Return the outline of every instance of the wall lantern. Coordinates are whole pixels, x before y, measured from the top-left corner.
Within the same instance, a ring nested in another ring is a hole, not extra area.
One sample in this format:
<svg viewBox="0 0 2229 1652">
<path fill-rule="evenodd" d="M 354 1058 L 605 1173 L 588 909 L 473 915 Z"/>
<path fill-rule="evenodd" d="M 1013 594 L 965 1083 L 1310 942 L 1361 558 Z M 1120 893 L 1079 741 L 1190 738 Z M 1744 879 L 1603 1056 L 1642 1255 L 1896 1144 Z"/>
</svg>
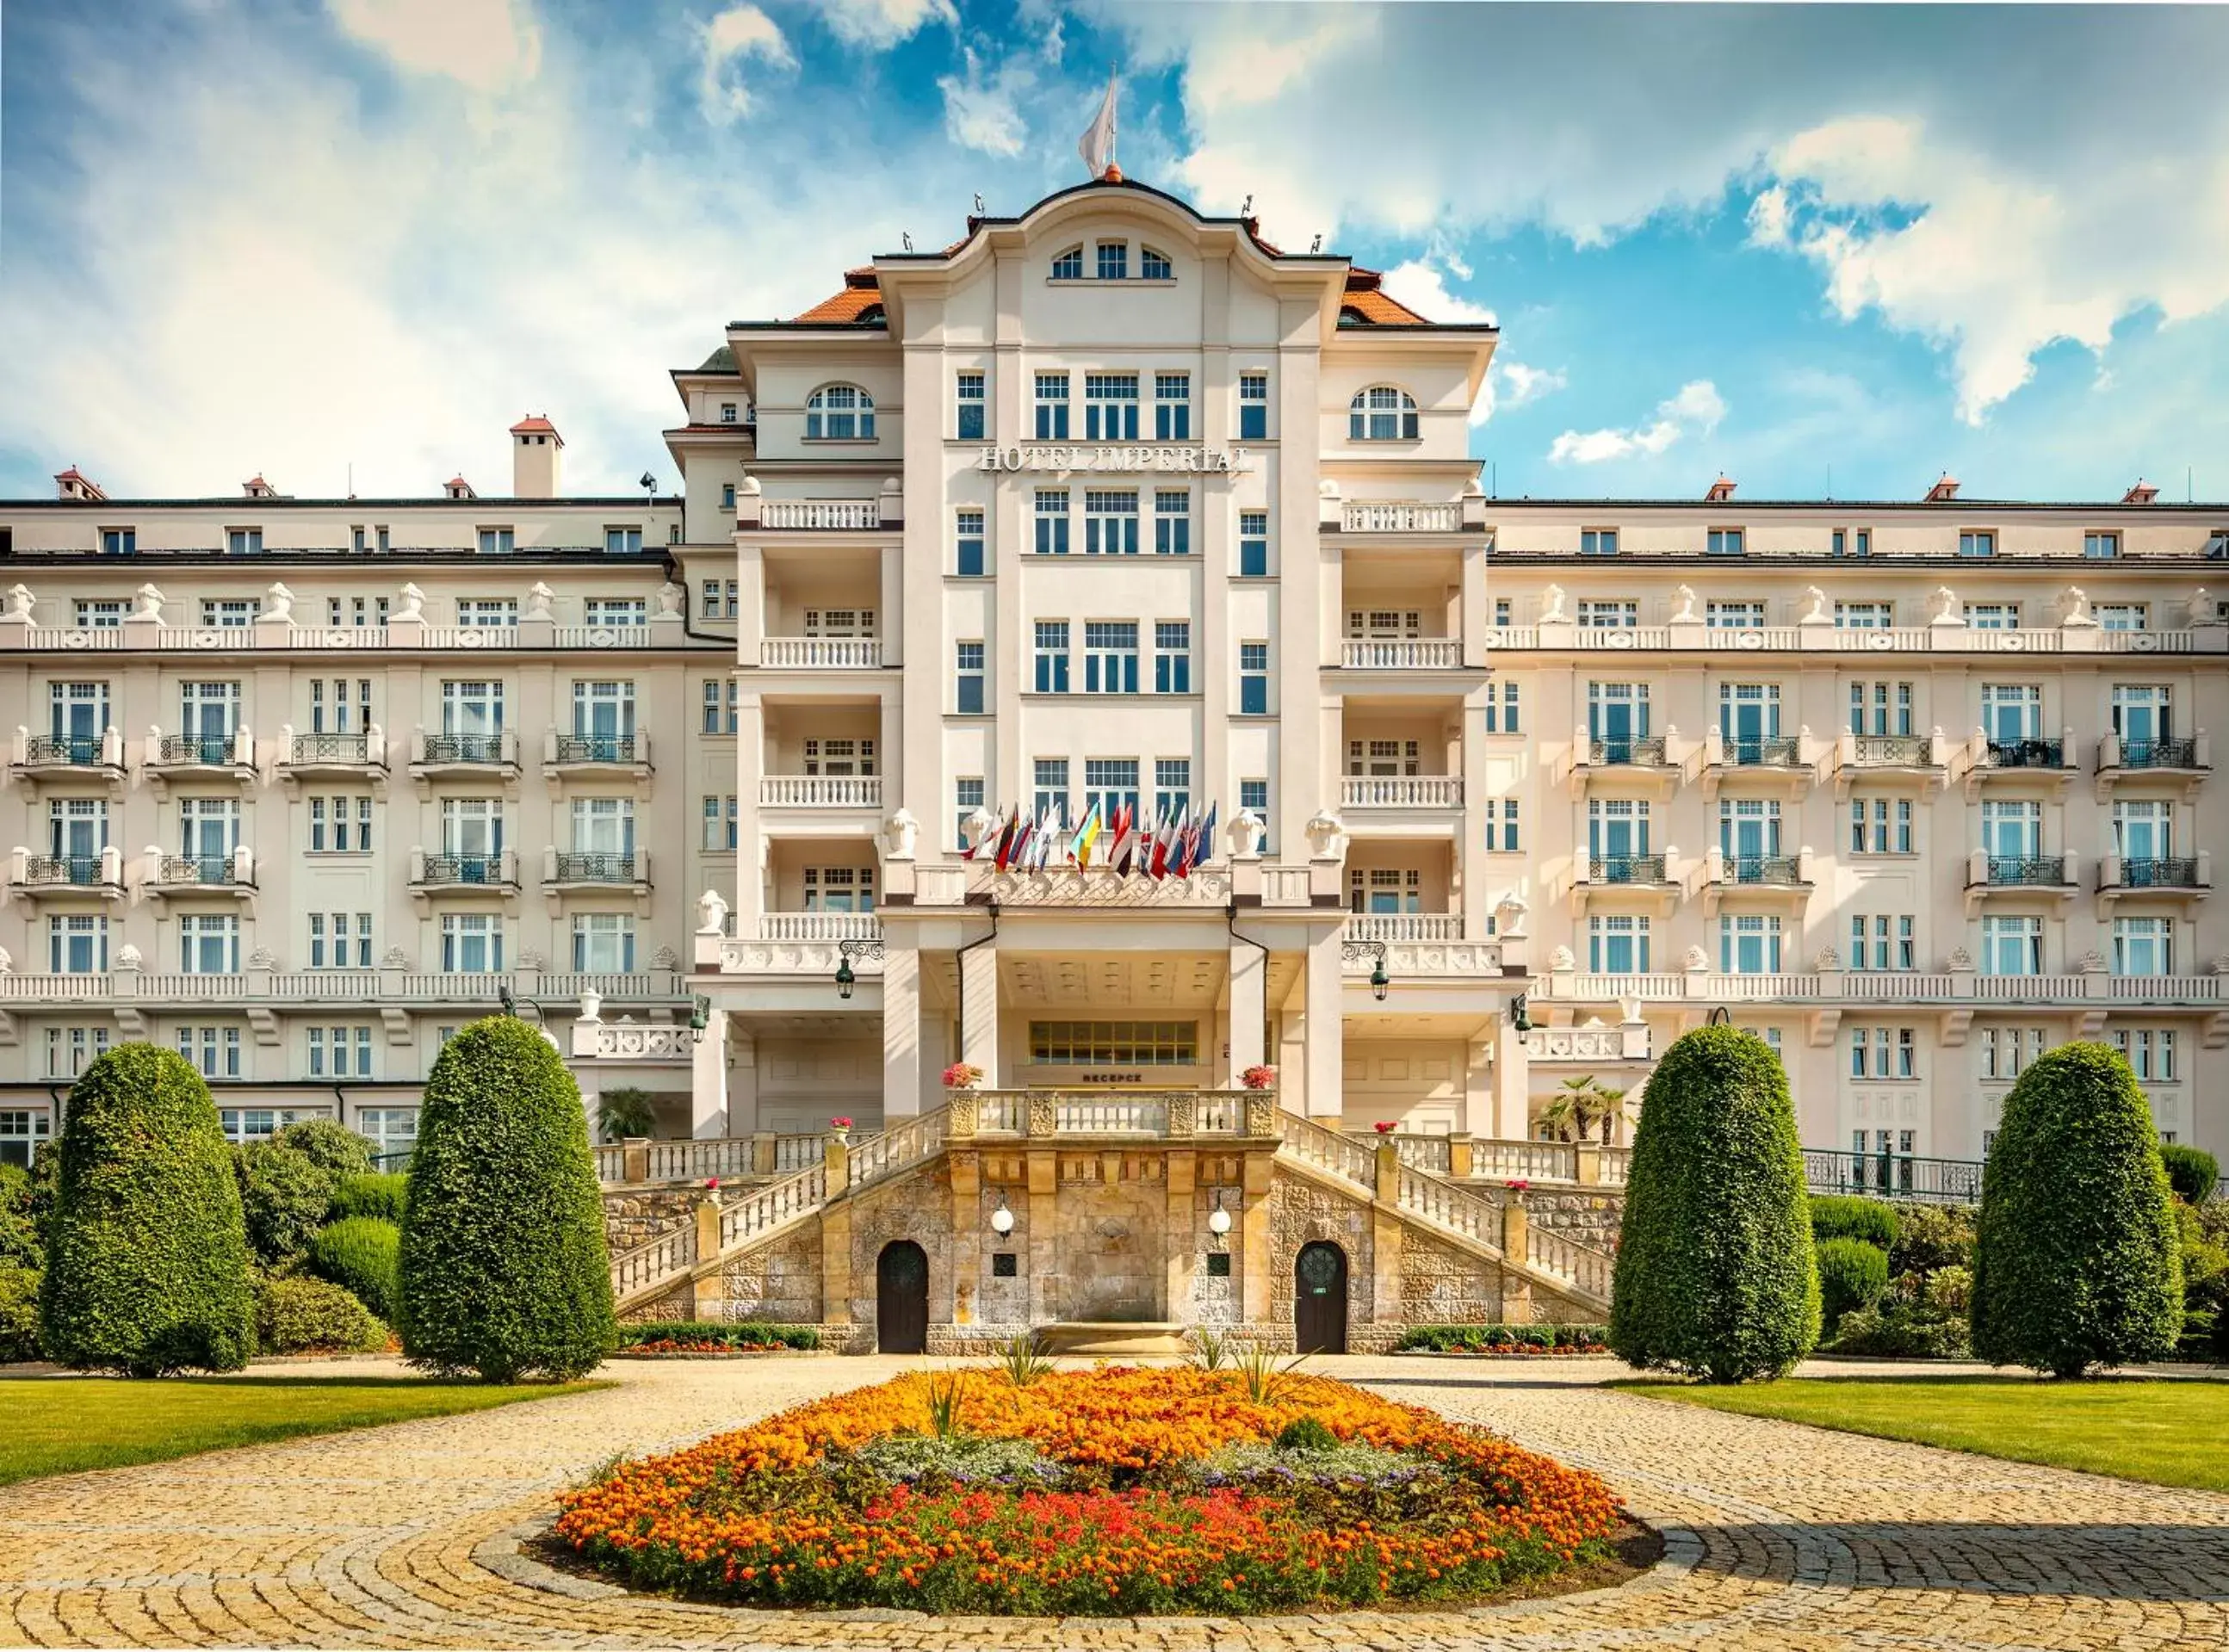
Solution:
<svg viewBox="0 0 2229 1652">
<path fill-rule="evenodd" d="M 692 995 L 691 1012 L 688 1023 L 692 1037 L 692 1043 L 701 1043 L 710 1023 L 711 1003 L 708 996 L 702 994 Z"/>
<path fill-rule="evenodd" d="M 838 942 L 839 960 L 834 978 L 840 1000 L 850 1000 L 858 978 L 851 961 L 856 957 L 869 957 L 878 960 L 884 956 L 884 947 L 882 940 L 848 939 Z"/>
<path fill-rule="evenodd" d="M 1532 1030 L 1532 1025 L 1529 1017 L 1528 994 L 1520 993 L 1513 999 L 1510 1007 L 1513 1025 L 1515 1030 L 1521 1034 Z"/>
<path fill-rule="evenodd" d="M 1730 1024 L 1730 1014 L 1725 1006 L 1720 1005 L 1712 1007 L 1706 1019 L 1708 1025 L 1725 1025 Z"/>
<path fill-rule="evenodd" d="M 1350 940 L 1342 942 L 1342 960 L 1350 961 L 1368 956 L 1374 961 L 1369 980 L 1375 1000 L 1381 1002 L 1386 1000 L 1391 980 L 1387 967 L 1387 947 L 1384 942 L 1373 940 Z"/>
<path fill-rule="evenodd" d="M 993 1232 L 1001 1239 L 1007 1237 L 1012 1232 L 1015 1225 L 1015 1216 L 1001 1194 L 999 1204 L 991 1215 L 989 1220 Z"/>
<path fill-rule="evenodd" d="M 1207 1225 L 1217 1249 L 1222 1248 L 1232 1226 L 1231 1213 L 1224 1203 L 1224 1192 L 1217 1190 L 1216 1205 L 1207 1217 Z"/>
</svg>

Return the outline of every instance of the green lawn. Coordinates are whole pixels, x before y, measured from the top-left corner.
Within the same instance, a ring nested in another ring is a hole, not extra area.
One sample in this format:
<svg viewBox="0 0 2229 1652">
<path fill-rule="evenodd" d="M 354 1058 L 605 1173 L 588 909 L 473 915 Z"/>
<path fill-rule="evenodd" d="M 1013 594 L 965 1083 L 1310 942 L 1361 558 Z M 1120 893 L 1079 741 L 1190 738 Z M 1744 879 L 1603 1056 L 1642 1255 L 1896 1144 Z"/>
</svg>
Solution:
<svg viewBox="0 0 2229 1652">
<path fill-rule="evenodd" d="M 1994 1376 L 1893 1377 L 1849 1376 L 1725 1387 L 1651 1383 L 1617 1385 L 1646 1397 L 2168 1485 L 2229 1492 L 2229 1382 L 2113 1379 L 2067 1384 Z"/>
<path fill-rule="evenodd" d="M 605 1385 L 495 1385 L 413 1378 L 183 1377 L 142 1382 L 106 1377 L 0 1377 L 0 1413 L 10 1420 L 0 1434 L 0 1485 L 46 1475 L 167 1460 L 214 1450 L 497 1407 Z"/>
</svg>

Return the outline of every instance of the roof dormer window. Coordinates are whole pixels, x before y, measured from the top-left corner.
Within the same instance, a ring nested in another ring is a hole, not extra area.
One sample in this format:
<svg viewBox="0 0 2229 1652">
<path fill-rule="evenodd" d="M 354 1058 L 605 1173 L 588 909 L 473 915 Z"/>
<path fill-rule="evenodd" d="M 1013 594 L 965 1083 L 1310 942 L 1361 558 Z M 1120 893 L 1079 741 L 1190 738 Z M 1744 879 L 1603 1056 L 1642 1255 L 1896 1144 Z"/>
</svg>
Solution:
<svg viewBox="0 0 2229 1652">
<path fill-rule="evenodd" d="M 1127 242 L 1119 241 L 1099 241 L 1096 247 L 1096 277 L 1102 280 L 1125 280 L 1128 276 Z"/>
<path fill-rule="evenodd" d="M 1051 279 L 1057 280 L 1081 280 L 1083 277 L 1083 253 L 1080 245 L 1068 249 L 1055 257 L 1051 267 Z"/>
<path fill-rule="evenodd" d="M 1418 407 L 1412 396 L 1394 386 L 1376 386 L 1358 393 L 1350 403 L 1349 440 L 1359 441 L 1416 440 L 1419 435 Z"/>
<path fill-rule="evenodd" d="M 1140 279 L 1147 280 L 1167 280 L 1172 279 L 1172 263 L 1167 255 L 1153 248 L 1140 245 Z"/>
<path fill-rule="evenodd" d="M 815 391 L 807 398 L 805 439 L 810 440 L 871 440 L 875 437 L 873 404 L 870 395 L 856 386 L 837 383 Z"/>
</svg>

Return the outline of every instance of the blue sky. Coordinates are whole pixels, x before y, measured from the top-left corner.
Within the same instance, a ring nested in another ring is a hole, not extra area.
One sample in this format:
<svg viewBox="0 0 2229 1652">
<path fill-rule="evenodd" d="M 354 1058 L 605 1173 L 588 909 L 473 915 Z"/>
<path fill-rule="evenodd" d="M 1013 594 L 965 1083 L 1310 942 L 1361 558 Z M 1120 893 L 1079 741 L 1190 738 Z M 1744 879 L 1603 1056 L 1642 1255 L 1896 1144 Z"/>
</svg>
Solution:
<svg viewBox="0 0 2229 1652">
<path fill-rule="evenodd" d="M 508 479 L 504 428 L 524 411 L 548 412 L 566 434 L 568 488 L 626 491 L 646 467 L 672 479 L 658 430 L 677 418 L 665 369 L 701 360 L 729 318 L 794 314 L 875 251 L 956 239 L 974 193 L 1008 213 L 1081 177 L 1075 139 L 1119 67 L 1124 170 L 1226 213 L 1250 193 L 1269 237 L 1301 247 L 1319 232 L 1436 317 L 1494 316 L 1504 345 L 1471 435 L 1503 495 L 1694 497 L 1722 469 L 1750 497 L 1913 498 L 1947 469 L 1975 497 L 2112 498 L 2142 474 L 2171 496 L 2229 497 L 2229 14 L 2197 9 L 1157 4 L 1132 0 L 705 0 L 620 4 L 575 0 L 15 0 L 1 15 L 0 495 L 44 497 L 52 472 L 76 462 L 118 494 L 228 494 L 259 470 L 289 493 L 427 494 L 458 469 L 492 491 Z"/>
</svg>

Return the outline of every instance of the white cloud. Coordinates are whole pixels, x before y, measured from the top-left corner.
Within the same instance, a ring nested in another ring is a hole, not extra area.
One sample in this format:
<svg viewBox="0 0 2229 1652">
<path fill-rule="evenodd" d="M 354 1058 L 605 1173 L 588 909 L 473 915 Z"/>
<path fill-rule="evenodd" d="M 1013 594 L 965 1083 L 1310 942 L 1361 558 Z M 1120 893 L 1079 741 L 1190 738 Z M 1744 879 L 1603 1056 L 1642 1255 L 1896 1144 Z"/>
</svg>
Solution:
<svg viewBox="0 0 2229 1652">
<path fill-rule="evenodd" d="M 1382 277 L 1382 289 L 1391 297 L 1433 322 L 1496 325 L 1494 312 L 1448 291 L 1441 269 L 1426 260 L 1409 260 L 1385 271 Z"/>
<path fill-rule="evenodd" d="M 821 0 L 820 10 L 832 32 L 848 44 L 867 49 L 886 50 L 899 44 L 934 21 L 956 28 L 960 20 L 951 0 Z"/>
<path fill-rule="evenodd" d="M 758 6 L 743 0 L 716 15 L 703 28 L 699 102 L 706 119 L 721 125 L 748 114 L 753 100 L 751 90 L 736 71 L 747 62 L 761 61 L 774 68 L 794 70 L 798 61 L 780 29 Z"/>
<path fill-rule="evenodd" d="M 1789 209 L 1788 193 L 1783 186 L 1774 184 L 1760 191 L 1753 200 L 1745 218 L 1750 230 L 1748 240 L 1751 246 L 1770 248 L 1786 247 L 1789 242 Z"/>
<path fill-rule="evenodd" d="M 1515 361 L 1497 357 L 1493 370 L 1504 381 L 1507 388 L 1504 405 L 1515 408 L 1566 388 L 1567 376 L 1560 370 L 1532 368 Z"/>
<path fill-rule="evenodd" d="M 414 74 L 446 75 L 479 93 L 491 93 L 534 78 L 539 68 L 541 39 L 524 0 L 327 0 L 328 9 L 338 26 L 360 42 L 381 50 L 400 67 Z"/>
<path fill-rule="evenodd" d="M 1018 98 L 1034 84 L 1034 76 L 1022 60 L 1011 60 L 986 81 L 977 54 L 970 48 L 965 54 L 966 74 L 941 76 L 936 82 L 944 100 L 946 132 L 952 141 L 964 148 L 1009 157 L 1020 155 L 1027 135 L 1027 125 L 1018 106 Z"/>
<path fill-rule="evenodd" d="M 1674 395 L 1659 404 L 1651 422 L 1628 429 L 1605 428 L 1585 433 L 1568 429 L 1554 440 L 1548 456 L 1551 463 L 1589 465 L 1620 459 L 1662 453 L 1691 431 L 1709 434 L 1725 416 L 1727 406 L 1712 381 L 1698 380 L 1685 383 Z"/>
</svg>

